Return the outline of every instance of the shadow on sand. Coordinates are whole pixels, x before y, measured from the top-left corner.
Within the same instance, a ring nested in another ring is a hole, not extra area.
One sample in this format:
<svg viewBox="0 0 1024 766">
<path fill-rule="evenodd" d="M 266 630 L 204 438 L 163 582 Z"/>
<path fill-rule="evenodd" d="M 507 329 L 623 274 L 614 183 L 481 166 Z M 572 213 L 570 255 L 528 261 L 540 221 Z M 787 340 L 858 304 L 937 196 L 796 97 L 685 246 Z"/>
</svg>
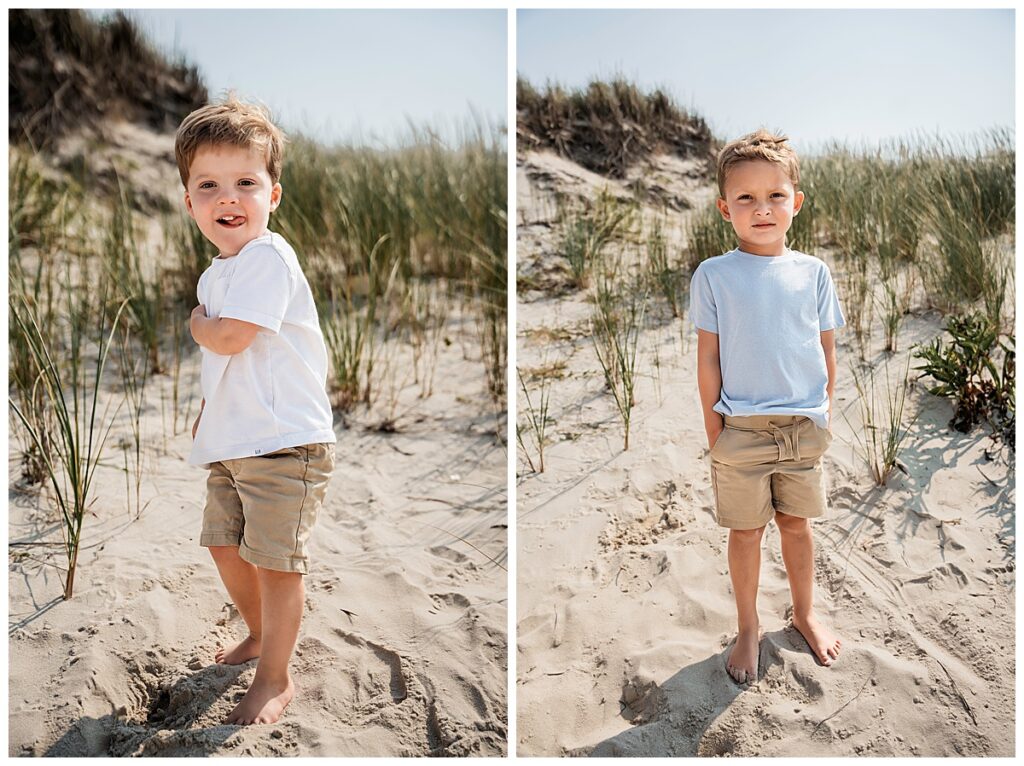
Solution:
<svg viewBox="0 0 1024 766">
<path fill-rule="evenodd" d="M 731 642 L 723 651 L 680 670 L 660 685 L 652 683 L 638 690 L 632 681 L 625 685 L 619 703 L 621 716 L 635 726 L 593 746 L 578 749 L 566 754 L 579 756 L 662 757 L 722 756 L 735 754 L 736 738 L 729 728 L 716 726 L 717 722 L 746 688 L 738 685 L 726 674 L 725 663 L 732 646 Z M 799 633 L 790 626 L 779 630 L 765 632 L 760 646 L 759 665 L 759 683 L 765 683 L 765 677 L 773 666 L 784 664 L 783 653 L 810 654 L 810 649 Z"/>
<path fill-rule="evenodd" d="M 209 708 L 228 692 L 249 664 L 235 666 L 212 665 L 167 684 L 152 682 L 136 690 L 138 702 L 132 710 L 122 708 L 99 718 L 83 717 L 71 724 L 67 731 L 45 752 L 45 756 L 161 756 L 166 757 L 207 756 L 219 753 L 227 740 L 242 728 L 236 725 L 212 724 Z"/>
</svg>

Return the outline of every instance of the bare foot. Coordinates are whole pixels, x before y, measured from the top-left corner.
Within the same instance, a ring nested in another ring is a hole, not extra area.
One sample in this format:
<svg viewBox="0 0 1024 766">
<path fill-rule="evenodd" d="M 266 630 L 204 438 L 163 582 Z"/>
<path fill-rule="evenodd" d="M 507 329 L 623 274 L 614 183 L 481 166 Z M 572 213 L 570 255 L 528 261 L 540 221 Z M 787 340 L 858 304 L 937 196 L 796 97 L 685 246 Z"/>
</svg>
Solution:
<svg viewBox="0 0 1024 766">
<path fill-rule="evenodd" d="M 255 680 L 239 703 L 227 717 L 224 723 L 241 725 L 258 724 L 268 724 L 277 722 L 283 712 L 294 696 L 294 685 L 290 676 L 285 685 Z"/>
<path fill-rule="evenodd" d="M 251 659 L 259 657 L 261 646 L 261 641 L 250 635 L 230 649 L 218 648 L 215 654 L 215 659 L 218 664 L 239 665 Z"/>
<path fill-rule="evenodd" d="M 841 641 L 833 635 L 831 631 L 824 627 L 812 613 L 806 618 L 797 619 L 794 615 L 793 625 L 801 634 L 822 665 L 830 666 L 839 654 L 841 647 Z"/>
<path fill-rule="evenodd" d="M 759 646 L 763 631 L 759 628 L 755 630 L 740 631 L 735 641 L 735 645 L 726 663 L 727 672 L 738 684 L 752 683 L 757 680 L 758 672 Z"/>
</svg>

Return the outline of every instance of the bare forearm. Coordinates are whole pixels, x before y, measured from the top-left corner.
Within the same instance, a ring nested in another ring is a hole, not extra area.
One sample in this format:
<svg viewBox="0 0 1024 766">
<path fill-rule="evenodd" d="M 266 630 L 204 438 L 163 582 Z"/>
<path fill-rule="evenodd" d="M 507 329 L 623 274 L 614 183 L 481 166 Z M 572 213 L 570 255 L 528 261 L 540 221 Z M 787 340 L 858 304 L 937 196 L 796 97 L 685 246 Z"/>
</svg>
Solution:
<svg viewBox="0 0 1024 766">
<path fill-rule="evenodd" d="M 836 347 L 834 330 L 829 330 L 821 333 L 821 343 L 827 371 L 827 381 L 826 390 L 828 401 L 829 429 L 831 427 L 831 422 L 833 406 L 833 400 L 837 374 Z"/>
<path fill-rule="evenodd" d="M 721 387 L 722 381 L 720 365 L 716 359 L 704 358 L 698 360 L 697 379 L 705 426 L 706 430 L 710 433 L 719 431 L 724 425 L 724 420 L 722 415 L 713 409 L 721 397 Z"/>
<path fill-rule="evenodd" d="M 195 312 L 191 319 L 191 329 L 194 340 L 201 346 L 221 355 L 234 355 L 246 349 L 252 342 L 252 333 L 245 331 L 238 321 L 207 317 Z"/>
<path fill-rule="evenodd" d="M 724 417 L 713 409 L 721 397 L 722 380 L 719 341 L 717 334 L 707 331 L 698 329 L 697 358 L 697 370 L 698 386 L 709 447 L 713 446 L 724 427 Z"/>
</svg>

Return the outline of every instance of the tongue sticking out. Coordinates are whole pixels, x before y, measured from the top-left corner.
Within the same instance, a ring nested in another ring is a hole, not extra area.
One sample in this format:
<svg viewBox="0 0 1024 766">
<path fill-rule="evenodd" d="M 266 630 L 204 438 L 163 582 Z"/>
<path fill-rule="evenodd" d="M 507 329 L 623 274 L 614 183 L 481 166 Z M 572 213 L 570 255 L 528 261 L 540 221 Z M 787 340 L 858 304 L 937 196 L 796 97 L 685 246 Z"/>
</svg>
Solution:
<svg viewBox="0 0 1024 766">
<path fill-rule="evenodd" d="M 241 216 L 229 216 L 225 217 L 217 218 L 217 222 L 221 225 L 231 228 L 237 228 L 245 223 L 245 218 Z"/>
</svg>

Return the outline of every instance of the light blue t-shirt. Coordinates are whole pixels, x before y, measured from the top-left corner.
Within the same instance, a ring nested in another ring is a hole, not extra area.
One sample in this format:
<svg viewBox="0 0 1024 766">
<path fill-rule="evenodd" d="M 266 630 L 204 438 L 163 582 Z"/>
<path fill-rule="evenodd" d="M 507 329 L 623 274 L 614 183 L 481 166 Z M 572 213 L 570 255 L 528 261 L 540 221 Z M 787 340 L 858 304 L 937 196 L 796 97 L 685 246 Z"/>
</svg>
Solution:
<svg viewBox="0 0 1024 766">
<path fill-rule="evenodd" d="M 827 264 L 817 258 L 788 248 L 781 256 L 759 256 L 736 250 L 701 262 L 691 280 L 690 320 L 697 328 L 718 334 L 722 379 L 721 399 L 713 408 L 724 415 L 739 416 L 774 414 L 807 416 L 823 429 L 828 427 L 827 369 L 819 333 L 846 325 Z"/>
</svg>

